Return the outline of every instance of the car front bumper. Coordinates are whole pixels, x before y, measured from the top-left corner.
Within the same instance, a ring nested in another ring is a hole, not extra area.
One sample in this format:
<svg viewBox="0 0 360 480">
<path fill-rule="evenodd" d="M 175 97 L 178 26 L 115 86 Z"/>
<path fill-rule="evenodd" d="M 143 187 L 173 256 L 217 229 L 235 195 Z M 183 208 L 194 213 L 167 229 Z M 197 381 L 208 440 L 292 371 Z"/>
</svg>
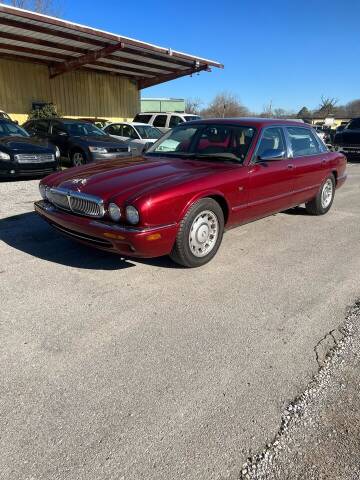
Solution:
<svg viewBox="0 0 360 480">
<path fill-rule="evenodd" d="M 170 253 L 174 244 L 177 231 L 177 224 L 166 225 L 162 225 L 154 227 L 143 228 L 118 225 L 98 219 L 80 216 L 59 210 L 47 201 L 42 200 L 34 203 L 35 211 L 52 226 L 66 236 L 85 244 L 104 250 L 130 257 L 151 258 L 166 255 Z"/>
<path fill-rule="evenodd" d="M 33 163 L 20 164 L 14 161 L 0 161 L 0 176 L 9 178 L 10 177 L 36 176 L 39 175 L 47 175 L 56 171 L 59 169 L 59 165 L 57 161 L 42 163 Z"/>
</svg>

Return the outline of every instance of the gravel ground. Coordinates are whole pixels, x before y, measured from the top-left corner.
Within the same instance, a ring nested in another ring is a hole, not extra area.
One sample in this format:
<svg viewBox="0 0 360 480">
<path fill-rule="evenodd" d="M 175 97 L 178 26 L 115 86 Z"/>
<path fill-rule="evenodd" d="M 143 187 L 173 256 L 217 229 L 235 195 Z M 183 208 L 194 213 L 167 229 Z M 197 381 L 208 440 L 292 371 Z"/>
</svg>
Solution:
<svg viewBox="0 0 360 480">
<path fill-rule="evenodd" d="M 283 414 L 281 427 L 274 439 L 263 452 L 252 457 L 244 464 L 240 478 L 248 480 L 278 480 L 295 479 L 318 480 L 322 479 L 341 480 L 359 480 L 360 474 L 360 301 L 350 311 L 344 324 L 339 328 L 329 333 L 317 347 L 326 344 L 318 356 L 321 368 L 302 395 L 289 405 Z M 324 358 L 324 353 L 332 344 L 332 348 Z"/>
</svg>

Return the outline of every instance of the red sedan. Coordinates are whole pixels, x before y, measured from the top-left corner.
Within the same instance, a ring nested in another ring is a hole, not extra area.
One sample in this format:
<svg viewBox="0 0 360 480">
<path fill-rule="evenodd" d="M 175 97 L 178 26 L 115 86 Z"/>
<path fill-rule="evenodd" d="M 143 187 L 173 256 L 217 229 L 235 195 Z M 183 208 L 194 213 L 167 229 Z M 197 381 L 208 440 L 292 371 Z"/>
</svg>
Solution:
<svg viewBox="0 0 360 480">
<path fill-rule="evenodd" d="M 239 119 L 203 120 L 182 124 L 162 137 L 141 157 L 101 162 L 50 175 L 41 181 L 40 190 L 43 200 L 35 203 L 35 209 L 43 218 L 62 233 L 81 242 L 126 256 L 143 257 L 155 257 L 169 254 L 174 261 L 187 267 L 202 266 L 214 257 L 221 243 L 224 229 L 240 225 L 304 203 L 309 214 L 320 215 L 327 213 L 331 207 L 336 189 L 346 180 L 346 159 L 342 154 L 329 151 L 310 126 L 294 121 L 243 118 Z"/>
</svg>

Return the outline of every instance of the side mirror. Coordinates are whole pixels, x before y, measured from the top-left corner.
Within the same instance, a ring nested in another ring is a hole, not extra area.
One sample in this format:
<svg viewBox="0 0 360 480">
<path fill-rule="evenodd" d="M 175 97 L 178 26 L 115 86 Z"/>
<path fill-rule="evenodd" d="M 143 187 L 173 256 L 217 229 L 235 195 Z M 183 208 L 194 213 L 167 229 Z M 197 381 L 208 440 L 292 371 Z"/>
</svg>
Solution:
<svg viewBox="0 0 360 480">
<path fill-rule="evenodd" d="M 265 150 L 262 154 L 258 156 L 258 161 L 262 162 L 275 161 L 281 160 L 285 158 L 286 151 L 279 149 L 268 149 L 270 150 Z"/>
</svg>

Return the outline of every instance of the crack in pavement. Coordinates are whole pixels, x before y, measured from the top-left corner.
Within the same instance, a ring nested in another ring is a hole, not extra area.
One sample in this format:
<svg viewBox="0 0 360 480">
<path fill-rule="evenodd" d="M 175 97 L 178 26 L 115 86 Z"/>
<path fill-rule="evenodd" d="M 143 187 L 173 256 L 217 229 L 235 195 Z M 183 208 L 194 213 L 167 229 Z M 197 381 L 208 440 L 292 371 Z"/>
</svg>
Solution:
<svg viewBox="0 0 360 480">
<path fill-rule="evenodd" d="M 280 453 L 291 452 L 288 445 L 289 429 L 301 426 L 305 414 L 314 402 L 326 394 L 329 389 L 329 380 L 342 362 L 346 362 L 349 355 L 348 351 L 355 333 L 357 326 L 357 322 L 360 318 L 360 299 L 348 311 L 343 324 L 327 333 L 315 346 L 314 350 L 319 369 L 302 394 L 295 398 L 288 406 L 282 414 L 280 427 L 273 440 L 267 444 L 263 451 L 248 458 L 239 475 L 239 480 L 259 480 L 274 479 L 276 471 L 274 465 L 275 459 L 280 466 L 283 460 Z M 334 476 L 324 477 L 318 475 L 310 477 L 315 479 L 322 478 L 335 478 Z M 310 478 L 309 473 L 305 476 L 297 477 L 294 473 L 292 478 Z M 275 478 L 289 478 L 281 475 Z M 316 469 L 316 464 L 311 467 Z M 312 423 L 311 418 L 307 422 Z"/>
</svg>

